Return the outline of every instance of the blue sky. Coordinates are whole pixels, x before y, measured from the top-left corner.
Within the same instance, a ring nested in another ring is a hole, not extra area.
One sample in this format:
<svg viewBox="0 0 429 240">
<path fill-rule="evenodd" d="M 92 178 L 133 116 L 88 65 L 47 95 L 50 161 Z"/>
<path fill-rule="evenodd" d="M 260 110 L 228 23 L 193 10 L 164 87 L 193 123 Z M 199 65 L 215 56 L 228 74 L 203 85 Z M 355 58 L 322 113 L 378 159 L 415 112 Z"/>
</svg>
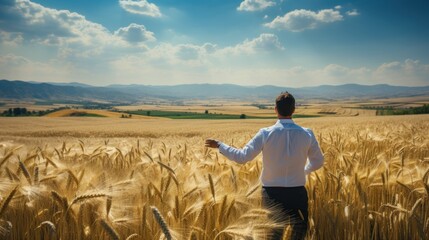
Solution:
<svg viewBox="0 0 429 240">
<path fill-rule="evenodd" d="M 31 0 L 0 0 L 0 78 L 55 82 L 80 82 L 95 85 L 132 84 L 170 85 L 192 83 L 228 83 L 246 85 L 273 85 L 293 87 L 351 83 L 368 84 L 382 83 L 415 86 L 429 85 L 429 2 L 424 0 L 356 0 L 346 1 L 324 0 L 194 0 L 185 1 L 169 0 Z"/>
</svg>

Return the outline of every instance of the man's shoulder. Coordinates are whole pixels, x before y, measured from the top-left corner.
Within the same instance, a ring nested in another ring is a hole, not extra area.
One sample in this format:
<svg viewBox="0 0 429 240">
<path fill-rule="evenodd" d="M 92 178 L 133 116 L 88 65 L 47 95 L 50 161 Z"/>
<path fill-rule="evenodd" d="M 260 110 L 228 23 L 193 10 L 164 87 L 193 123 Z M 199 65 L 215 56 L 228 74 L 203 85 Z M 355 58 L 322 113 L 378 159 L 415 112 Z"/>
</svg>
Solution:
<svg viewBox="0 0 429 240">
<path fill-rule="evenodd" d="M 311 128 L 309 128 L 297 125 L 301 130 L 307 132 L 309 134 L 313 134 L 313 132 Z"/>
<path fill-rule="evenodd" d="M 295 123 L 290 125 L 287 127 L 286 127 L 281 124 L 276 123 L 276 124 L 266 127 L 260 129 L 260 131 L 265 132 L 269 132 L 277 130 L 280 130 L 285 128 L 290 129 L 292 129 L 304 131 L 310 133 L 312 133 L 312 130 L 309 128 L 303 127 Z"/>
<path fill-rule="evenodd" d="M 278 124 L 273 124 L 275 125 L 268 126 L 260 129 L 260 131 L 265 132 L 270 132 L 277 128 L 279 128 L 282 126 Z"/>
<path fill-rule="evenodd" d="M 312 132 L 313 131 L 309 128 L 301 126 L 298 126 L 303 130 L 308 132 Z"/>
<path fill-rule="evenodd" d="M 270 132 L 278 129 L 279 130 L 284 128 L 286 127 L 278 122 L 274 124 L 273 125 L 262 128 L 258 131 L 265 132 Z M 293 122 L 292 124 L 288 125 L 289 126 L 285 128 L 287 128 L 291 129 L 304 131 L 310 134 L 314 134 L 313 133 L 312 129 L 298 125 L 297 123 Z"/>
<path fill-rule="evenodd" d="M 295 131 L 299 131 L 307 134 L 311 136 L 312 135 L 314 135 L 313 131 L 312 130 L 312 129 L 298 125 L 299 124 L 293 123 L 291 129 L 293 129 Z"/>
</svg>

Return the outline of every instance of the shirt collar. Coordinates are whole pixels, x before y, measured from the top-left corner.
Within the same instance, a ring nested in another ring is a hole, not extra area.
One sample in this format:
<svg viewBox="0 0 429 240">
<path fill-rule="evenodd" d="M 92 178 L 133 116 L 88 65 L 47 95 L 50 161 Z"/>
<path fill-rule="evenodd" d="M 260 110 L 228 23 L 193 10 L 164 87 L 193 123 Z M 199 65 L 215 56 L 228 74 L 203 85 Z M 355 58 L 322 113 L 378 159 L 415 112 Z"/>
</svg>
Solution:
<svg viewBox="0 0 429 240">
<path fill-rule="evenodd" d="M 279 119 L 278 118 L 277 123 L 287 124 L 291 124 L 292 123 L 293 125 L 294 121 L 291 119 Z"/>
</svg>

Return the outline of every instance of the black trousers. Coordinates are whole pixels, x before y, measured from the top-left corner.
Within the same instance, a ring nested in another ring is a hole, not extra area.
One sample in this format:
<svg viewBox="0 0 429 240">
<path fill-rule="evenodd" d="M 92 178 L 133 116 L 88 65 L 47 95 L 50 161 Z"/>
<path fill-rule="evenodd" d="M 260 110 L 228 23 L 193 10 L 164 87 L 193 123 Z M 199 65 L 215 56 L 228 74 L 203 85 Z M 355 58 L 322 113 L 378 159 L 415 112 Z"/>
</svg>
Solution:
<svg viewBox="0 0 429 240">
<path fill-rule="evenodd" d="M 262 203 L 265 208 L 268 208 L 273 210 L 270 218 L 275 221 L 292 227 L 291 239 L 304 239 L 306 235 L 308 223 L 308 199 L 307 192 L 304 186 L 300 187 L 262 187 Z M 284 232 L 284 227 L 272 229 L 271 238 L 273 240 L 281 240 Z"/>
</svg>

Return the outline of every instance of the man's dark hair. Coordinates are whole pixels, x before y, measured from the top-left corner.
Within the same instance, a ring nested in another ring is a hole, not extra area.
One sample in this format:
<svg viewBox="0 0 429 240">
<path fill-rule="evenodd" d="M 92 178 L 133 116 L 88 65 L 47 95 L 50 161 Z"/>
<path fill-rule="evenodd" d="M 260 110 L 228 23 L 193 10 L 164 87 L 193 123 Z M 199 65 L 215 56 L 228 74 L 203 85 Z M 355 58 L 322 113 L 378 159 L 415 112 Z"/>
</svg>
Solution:
<svg viewBox="0 0 429 240">
<path fill-rule="evenodd" d="M 295 100 L 291 93 L 286 92 L 282 92 L 276 99 L 276 105 L 278 113 L 282 116 L 291 116 L 295 109 Z"/>
</svg>

